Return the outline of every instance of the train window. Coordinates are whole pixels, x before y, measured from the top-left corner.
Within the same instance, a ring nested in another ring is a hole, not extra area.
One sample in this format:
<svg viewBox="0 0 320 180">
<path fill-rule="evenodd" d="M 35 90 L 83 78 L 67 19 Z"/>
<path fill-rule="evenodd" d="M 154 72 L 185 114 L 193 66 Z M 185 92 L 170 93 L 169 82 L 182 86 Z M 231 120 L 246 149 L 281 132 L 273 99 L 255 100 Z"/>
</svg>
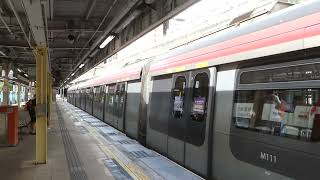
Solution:
<svg viewBox="0 0 320 180">
<path fill-rule="evenodd" d="M 316 141 L 320 139 L 320 106 L 320 89 L 290 89 L 288 90 L 253 90 L 237 91 L 236 94 L 234 106 L 234 112 L 233 114 L 235 126 L 239 128 L 243 128 L 261 133 L 269 134 L 275 136 L 285 137 L 308 141 Z"/>
<path fill-rule="evenodd" d="M 99 101 L 100 103 L 104 103 L 104 86 L 101 86 L 100 89 L 100 94 Z"/>
<path fill-rule="evenodd" d="M 282 89 L 272 89 L 273 83 L 269 82 L 286 82 L 295 81 L 298 83 L 303 81 L 305 84 L 309 80 L 319 80 L 320 78 L 319 64 L 303 64 L 305 65 L 300 65 L 284 67 L 279 67 L 272 69 L 268 69 L 244 72 L 240 77 L 240 87 L 242 84 L 261 83 L 269 83 L 270 85 L 268 89 L 248 90 L 236 90 L 235 97 L 233 117 L 234 123 L 237 128 L 247 129 L 261 133 L 307 141 L 316 141 L 320 140 L 320 89 L 314 88 L 295 88 L 298 84 L 290 85 L 294 88 Z"/>
<path fill-rule="evenodd" d="M 125 84 L 123 84 L 125 83 L 121 84 L 120 95 L 120 103 L 121 109 L 123 105 L 124 105 L 124 103 L 125 99 L 124 101 L 125 95 Z"/>
<path fill-rule="evenodd" d="M 209 78 L 207 73 L 200 73 L 196 75 L 193 82 L 192 100 L 191 113 L 191 118 L 192 120 L 201 122 L 206 120 L 205 119 L 207 114 L 207 105 L 209 90 Z"/>
<path fill-rule="evenodd" d="M 184 76 L 180 76 L 176 78 L 175 84 L 172 94 L 173 92 L 173 114 L 175 118 L 181 118 L 183 114 L 183 109 L 185 97 L 186 79 Z"/>
<path fill-rule="evenodd" d="M 125 91 L 125 86 L 124 82 L 121 86 L 121 92 L 124 93 Z"/>
<path fill-rule="evenodd" d="M 94 101 L 98 102 L 100 98 L 100 87 L 95 87 L 94 90 Z"/>
<path fill-rule="evenodd" d="M 157 76 L 152 78 L 153 83 L 152 84 L 152 90 L 150 96 L 150 114 L 149 118 L 150 124 L 150 128 L 157 131 L 167 134 L 168 132 L 168 124 L 169 114 L 173 114 L 172 113 L 170 106 L 172 102 L 171 101 L 173 94 L 171 93 L 173 81 L 172 83 L 172 76 L 171 74 L 169 75 Z"/>
</svg>

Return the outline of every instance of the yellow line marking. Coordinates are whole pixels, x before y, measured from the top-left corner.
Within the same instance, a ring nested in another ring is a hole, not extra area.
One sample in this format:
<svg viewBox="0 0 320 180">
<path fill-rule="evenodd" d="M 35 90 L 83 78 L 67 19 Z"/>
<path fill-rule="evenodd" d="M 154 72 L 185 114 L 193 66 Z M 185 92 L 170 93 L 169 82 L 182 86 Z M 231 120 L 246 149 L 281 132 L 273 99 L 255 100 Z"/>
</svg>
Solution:
<svg viewBox="0 0 320 180">
<path fill-rule="evenodd" d="M 98 145 L 103 152 L 109 157 L 112 158 L 118 162 L 122 168 L 126 170 L 130 175 L 132 177 L 135 179 L 140 180 L 148 180 L 151 179 L 144 174 L 144 173 L 137 169 L 137 168 L 134 164 L 130 163 L 127 164 L 123 162 L 119 159 L 115 153 L 113 153 L 111 149 L 110 149 L 101 142 L 100 138 L 97 137 L 102 137 L 94 128 L 86 124 L 85 125 L 86 127 L 89 131 L 92 136 L 98 141 L 100 145 Z"/>
</svg>

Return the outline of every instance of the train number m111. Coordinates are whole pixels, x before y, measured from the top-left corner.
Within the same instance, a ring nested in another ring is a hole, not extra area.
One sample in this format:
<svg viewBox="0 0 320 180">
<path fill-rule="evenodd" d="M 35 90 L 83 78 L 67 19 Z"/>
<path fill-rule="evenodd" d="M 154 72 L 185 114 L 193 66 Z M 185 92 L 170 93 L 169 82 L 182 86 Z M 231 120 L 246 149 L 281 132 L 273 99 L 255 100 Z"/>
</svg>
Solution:
<svg viewBox="0 0 320 180">
<path fill-rule="evenodd" d="M 260 152 L 260 159 L 264 161 L 267 161 L 272 163 L 276 163 L 277 161 L 277 156 L 263 152 Z"/>
</svg>

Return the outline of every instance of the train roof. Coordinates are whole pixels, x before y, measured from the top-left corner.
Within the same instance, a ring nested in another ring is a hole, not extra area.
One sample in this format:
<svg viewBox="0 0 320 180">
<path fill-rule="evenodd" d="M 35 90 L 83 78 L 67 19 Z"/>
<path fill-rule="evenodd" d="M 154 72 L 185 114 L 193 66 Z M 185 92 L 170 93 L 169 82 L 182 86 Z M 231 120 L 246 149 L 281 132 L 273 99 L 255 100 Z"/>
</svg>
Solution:
<svg viewBox="0 0 320 180">
<path fill-rule="evenodd" d="M 144 62 L 140 62 L 140 63 L 129 65 L 122 68 L 117 71 L 113 72 L 106 72 L 103 76 L 95 78 L 79 84 L 75 85 L 70 88 L 69 87 L 70 91 L 74 90 L 87 88 L 91 87 L 98 86 L 106 84 L 112 84 L 114 83 L 128 81 L 140 79 L 141 75 L 141 71 L 144 64 L 142 63 Z"/>
<path fill-rule="evenodd" d="M 151 74 L 155 76 L 158 75 L 171 73 L 193 69 L 220 64 L 228 63 L 231 61 L 221 58 L 231 55 L 275 44 L 263 43 L 257 46 L 257 41 L 262 41 L 267 38 L 279 38 L 277 35 L 293 36 L 290 32 L 309 27 L 320 23 L 320 1 L 316 0 L 306 2 L 293 6 L 272 14 L 264 18 L 248 24 L 242 25 L 238 27 L 234 26 L 195 41 L 175 49 L 166 54 L 159 57 L 154 60 L 150 68 Z M 247 59 L 247 57 L 241 58 L 234 58 L 234 61 L 239 61 Z M 290 37 L 279 37 L 289 41 L 291 41 Z M 249 44 L 251 45 L 245 47 L 243 46 Z M 216 62 L 215 59 L 219 59 Z"/>
<path fill-rule="evenodd" d="M 309 1 L 293 6 L 272 14 L 264 18 L 251 23 L 239 26 L 234 26 L 189 43 L 172 50 L 171 51 L 152 60 L 149 70 L 152 76 L 172 73 L 222 64 L 250 59 L 278 53 L 281 51 L 272 51 L 268 52 L 263 48 L 275 45 L 301 39 L 312 36 L 320 35 L 320 0 Z M 103 77 L 96 78 L 69 88 L 71 90 L 79 89 L 125 81 L 140 79 L 142 67 L 146 62 L 140 62 L 140 63 L 127 66 L 114 73 L 106 73 Z M 256 52 L 250 55 L 245 53 L 254 51 Z M 288 47 L 287 51 L 294 50 L 298 48 L 289 49 Z M 302 45 L 301 49 L 306 48 Z M 303 39 L 301 43 L 303 44 Z"/>
</svg>

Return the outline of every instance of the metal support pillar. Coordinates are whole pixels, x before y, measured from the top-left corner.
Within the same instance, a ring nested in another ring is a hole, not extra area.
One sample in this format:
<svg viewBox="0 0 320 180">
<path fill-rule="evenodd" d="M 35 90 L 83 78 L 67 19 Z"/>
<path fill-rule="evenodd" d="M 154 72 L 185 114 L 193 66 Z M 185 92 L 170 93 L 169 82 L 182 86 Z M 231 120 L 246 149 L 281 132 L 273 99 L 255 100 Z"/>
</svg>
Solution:
<svg viewBox="0 0 320 180">
<path fill-rule="evenodd" d="M 47 122 L 47 126 L 51 125 L 50 124 L 51 117 L 51 113 L 52 97 L 52 78 L 50 74 L 48 76 L 48 97 L 47 95 L 48 99 L 48 106 L 47 111 L 48 109 L 48 114 L 47 118 L 48 118 Z"/>
<path fill-rule="evenodd" d="M 4 75 L 3 83 L 3 87 L 2 92 L 3 90 L 2 94 L 3 93 L 2 105 L 9 105 L 9 83 L 8 79 L 9 67 L 7 63 L 3 68 L 5 72 L 3 75 Z"/>
<path fill-rule="evenodd" d="M 9 82 L 6 76 L 3 80 L 4 84 L 3 85 L 3 100 L 2 105 L 9 105 Z"/>
<path fill-rule="evenodd" d="M 21 102 L 21 83 L 18 83 L 18 89 L 17 98 L 18 104 L 18 108 L 20 108 Z"/>
<path fill-rule="evenodd" d="M 24 91 L 25 89 L 24 94 L 25 92 L 24 97 L 26 103 L 28 100 L 28 87 L 30 86 L 23 86 L 25 87 Z"/>
<path fill-rule="evenodd" d="M 37 48 L 35 49 L 36 59 L 36 82 L 37 80 L 36 87 L 36 119 L 37 117 L 36 126 L 36 163 L 39 164 L 46 163 L 47 161 L 47 120 L 48 94 L 48 52 L 47 48 Z"/>
</svg>

